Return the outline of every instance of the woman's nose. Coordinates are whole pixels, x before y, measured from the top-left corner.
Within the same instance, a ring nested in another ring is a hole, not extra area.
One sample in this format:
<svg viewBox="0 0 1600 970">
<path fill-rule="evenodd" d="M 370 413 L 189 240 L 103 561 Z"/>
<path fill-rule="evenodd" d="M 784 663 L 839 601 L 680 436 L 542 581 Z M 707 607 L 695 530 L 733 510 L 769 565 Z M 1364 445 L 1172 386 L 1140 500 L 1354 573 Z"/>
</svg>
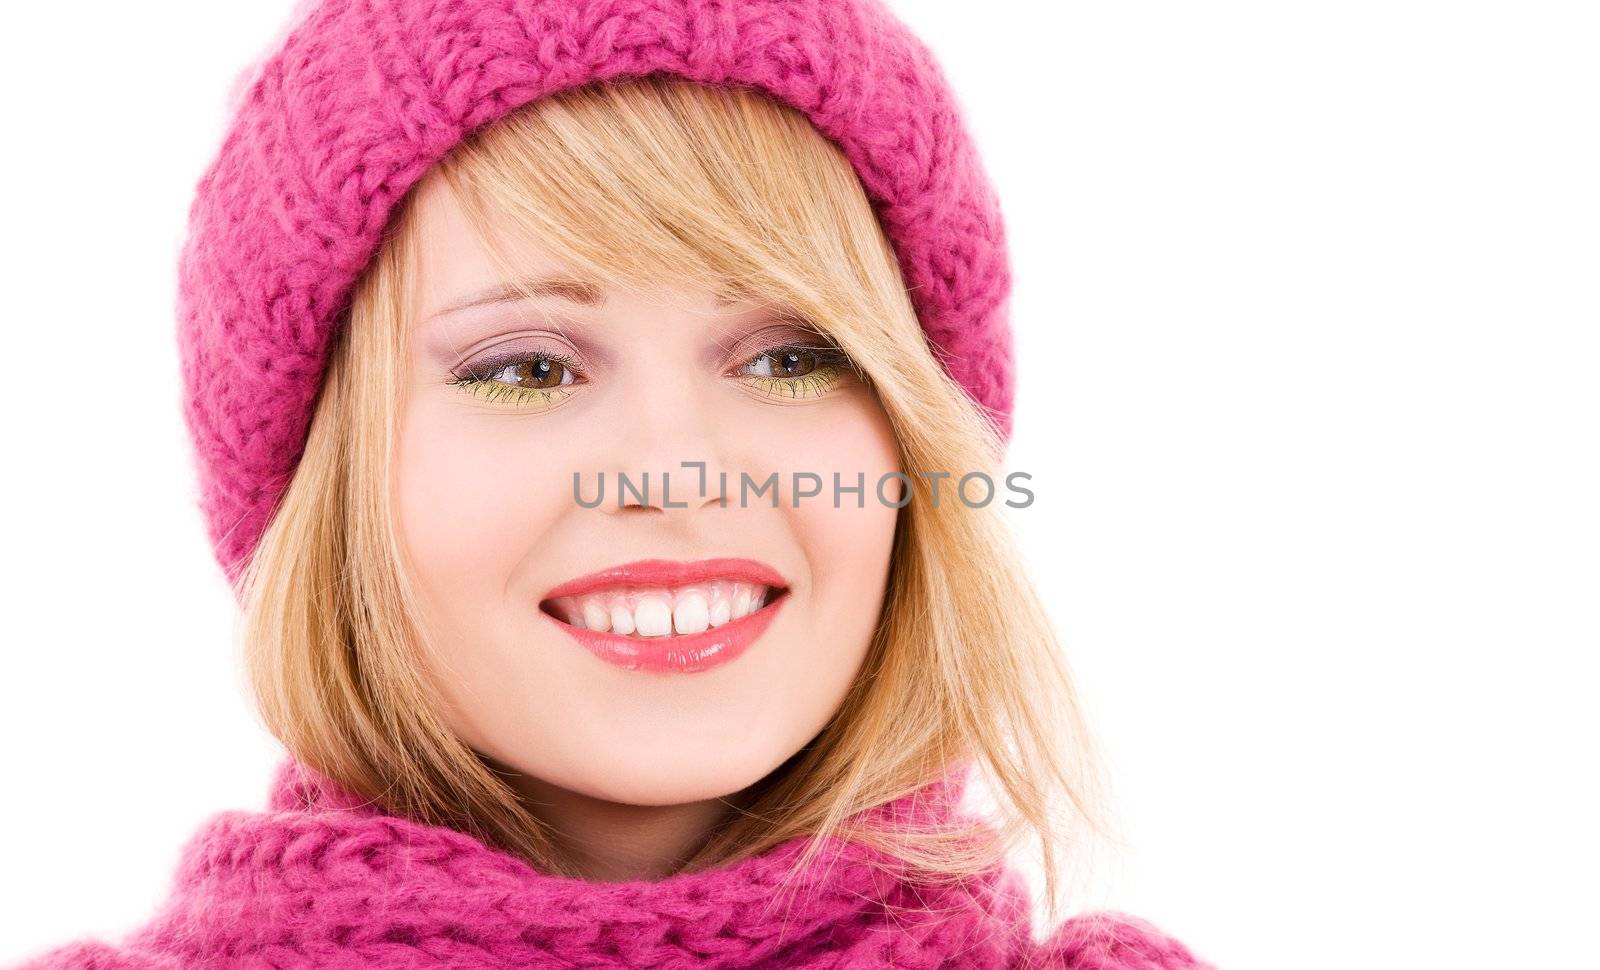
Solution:
<svg viewBox="0 0 1600 970">
<path fill-rule="evenodd" d="M 645 509 L 667 512 L 719 505 L 727 487 L 737 482 L 737 469 L 731 466 L 728 455 L 736 450 L 728 437 L 738 431 L 724 407 L 719 415 L 715 393 L 676 382 L 677 386 L 641 388 L 637 381 L 619 400 L 607 446 L 598 452 L 604 457 L 596 472 L 606 472 L 604 507 Z M 588 497 L 593 498 L 596 483 L 587 484 Z"/>
</svg>

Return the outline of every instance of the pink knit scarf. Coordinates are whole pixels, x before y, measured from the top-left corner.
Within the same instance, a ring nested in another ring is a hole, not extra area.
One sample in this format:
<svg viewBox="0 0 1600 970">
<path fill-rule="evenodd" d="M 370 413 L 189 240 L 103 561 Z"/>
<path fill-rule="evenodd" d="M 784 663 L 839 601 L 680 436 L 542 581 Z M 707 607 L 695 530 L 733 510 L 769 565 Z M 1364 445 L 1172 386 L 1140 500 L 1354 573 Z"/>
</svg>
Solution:
<svg viewBox="0 0 1600 970">
<path fill-rule="evenodd" d="M 287 759 L 277 769 L 266 812 L 227 811 L 211 817 L 184 849 L 169 899 L 152 920 L 118 947 L 88 939 L 37 957 L 18 970 L 113 968 L 399 968 L 403 967 L 1012 968 L 1027 966 L 1092 970 L 1170 970 L 1207 967 L 1148 923 L 1115 913 L 1071 918 L 1042 945 L 1031 940 L 1027 891 L 1017 872 L 1002 866 L 956 888 L 934 888 L 898 877 L 899 867 L 864 847 L 831 839 L 782 906 L 773 906 L 778 884 L 803 847 L 803 837 L 724 867 L 648 881 L 604 883 L 547 875 L 458 831 L 416 823 L 381 813 L 295 761 Z M 964 784 L 963 770 L 878 810 L 902 821 L 951 812 Z"/>
</svg>

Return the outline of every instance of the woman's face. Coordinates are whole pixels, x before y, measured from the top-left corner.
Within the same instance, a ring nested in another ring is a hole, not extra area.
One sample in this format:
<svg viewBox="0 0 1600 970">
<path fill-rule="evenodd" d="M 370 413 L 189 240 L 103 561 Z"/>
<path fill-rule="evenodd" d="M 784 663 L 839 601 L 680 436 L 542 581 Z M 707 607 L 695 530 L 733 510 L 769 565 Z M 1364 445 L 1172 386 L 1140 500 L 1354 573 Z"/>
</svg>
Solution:
<svg viewBox="0 0 1600 970">
<path fill-rule="evenodd" d="M 817 339 L 753 302 L 724 304 L 710 291 L 556 288 L 534 301 L 497 291 L 503 282 L 443 179 L 431 179 L 418 196 L 422 250 L 412 318 L 410 376 L 398 437 L 394 512 L 430 629 L 434 669 L 456 731 L 475 750 L 542 787 L 629 805 L 679 805 L 733 794 L 760 780 L 816 736 L 837 710 L 862 663 L 884 599 L 900 490 L 892 478 L 880 502 L 876 483 L 900 467 L 888 418 L 861 380 L 815 353 L 766 354 L 785 345 L 819 346 Z M 753 572 L 711 562 L 708 575 L 612 575 L 553 600 L 571 581 L 643 559 L 691 564 L 738 558 Z M 517 269 L 529 279 L 573 275 L 537 247 L 516 249 Z M 619 472 L 641 491 L 648 471 L 649 493 L 618 495 Z M 762 565 L 776 587 L 763 607 Z M 843 486 L 866 485 L 834 499 L 835 473 Z"/>
</svg>

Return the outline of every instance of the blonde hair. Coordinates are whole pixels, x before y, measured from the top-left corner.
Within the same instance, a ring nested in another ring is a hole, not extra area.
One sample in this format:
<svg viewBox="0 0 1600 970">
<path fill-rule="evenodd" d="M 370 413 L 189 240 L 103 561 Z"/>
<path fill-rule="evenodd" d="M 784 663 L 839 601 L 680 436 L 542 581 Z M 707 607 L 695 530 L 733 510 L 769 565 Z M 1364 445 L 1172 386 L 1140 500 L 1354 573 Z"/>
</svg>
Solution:
<svg viewBox="0 0 1600 970">
<path fill-rule="evenodd" d="M 859 839 L 935 878 L 960 879 L 989 867 L 1025 840 L 1037 848 L 1052 922 L 1062 901 L 1064 869 L 1078 870 L 1093 835 L 1109 836 L 1104 778 L 1055 635 L 998 510 L 933 497 L 923 469 L 997 472 L 1003 450 L 992 424 L 942 368 L 917 319 L 894 252 L 848 159 L 799 112 L 751 88 L 711 86 L 655 75 L 576 88 L 537 100 L 469 138 L 426 177 L 445 179 L 504 268 L 509 257 L 488 226 L 500 219 L 596 280 L 625 287 L 715 281 L 722 291 L 793 306 L 840 344 L 861 370 L 892 423 L 913 493 L 895 529 L 888 595 L 860 676 L 823 732 L 753 789 L 749 802 L 678 870 L 691 871 L 731 863 L 803 834 Z M 414 188 L 353 294 L 349 320 L 336 339 L 299 466 L 241 580 L 246 674 L 265 724 L 296 758 L 397 815 L 461 830 L 553 874 L 576 875 L 541 823 L 500 775 L 448 729 L 424 660 L 428 648 L 389 513 L 389 469 L 408 357 L 409 303 L 417 250 Z M 858 826 L 851 817 L 920 788 L 967 759 L 987 778 L 999 811 L 942 828 Z"/>
</svg>

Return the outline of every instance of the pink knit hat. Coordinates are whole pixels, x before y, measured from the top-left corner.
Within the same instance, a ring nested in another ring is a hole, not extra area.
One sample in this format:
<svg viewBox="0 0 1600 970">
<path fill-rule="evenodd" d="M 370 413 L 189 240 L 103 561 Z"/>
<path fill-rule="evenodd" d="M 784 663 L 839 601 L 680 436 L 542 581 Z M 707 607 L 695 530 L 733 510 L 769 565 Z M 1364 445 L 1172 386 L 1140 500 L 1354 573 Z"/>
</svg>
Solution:
<svg viewBox="0 0 1600 970">
<path fill-rule="evenodd" d="M 335 328 L 343 323 L 351 286 L 376 251 L 387 220 L 404 193 L 469 133 L 542 96 L 598 80 L 665 72 L 703 83 L 752 85 L 802 112 L 841 147 L 857 172 L 893 245 L 923 328 L 950 372 L 1009 439 L 1014 375 L 1007 303 L 1011 280 L 999 203 L 959 116 L 958 104 L 931 52 L 878 0 L 323 0 L 310 6 L 244 86 L 220 153 L 200 180 L 180 265 L 178 338 L 185 389 L 184 415 L 195 445 L 202 508 L 218 562 L 236 583 L 299 462 Z"/>
</svg>

